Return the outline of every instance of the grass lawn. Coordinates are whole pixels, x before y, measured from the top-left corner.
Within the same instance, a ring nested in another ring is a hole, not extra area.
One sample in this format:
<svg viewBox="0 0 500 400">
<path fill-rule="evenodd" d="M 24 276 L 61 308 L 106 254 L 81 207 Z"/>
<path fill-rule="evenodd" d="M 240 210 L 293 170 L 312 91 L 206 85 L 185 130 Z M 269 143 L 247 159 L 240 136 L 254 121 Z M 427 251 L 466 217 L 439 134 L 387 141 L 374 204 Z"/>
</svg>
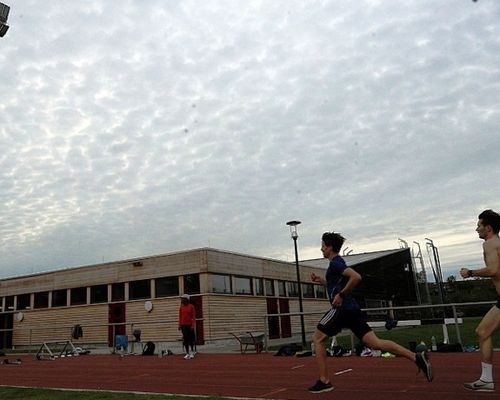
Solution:
<svg viewBox="0 0 500 400">
<path fill-rule="evenodd" d="M 395 328 L 391 330 L 377 330 L 376 333 L 380 338 L 385 339 L 392 340 L 405 347 L 408 347 L 410 342 L 414 341 L 418 343 L 422 341 L 430 348 L 432 336 L 435 336 L 437 343 L 443 342 L 443 332 L 442 325 L 423 325 L 423 326 Z M 460 329 L 460 333 L 463 345 L 478 345 L 475 333 L 475 329 L 482 317 L 471 317 L 469 318 L 463 318 L 463 324 L 459 325 Z M 448 325 L 449 343 L 458 343 L 455 325 Z M 338 338 L 338 343 L 345 348 L 351 348 L 350 336 L 346 335 Z M 500 334 L 496 333 L 493 337 L 493 342 L 494 348 L 500 348 Z M 355 337 L 355 344 L 358 342 Z"/>
<path fill-rule="evenodd" d="M 172 400 L 194 400 L 198 399 L 209 400 L 221 400 L 224 398 L 216 397 L 189 397 L 149 394 L 131 394 L 109 392 L 69 391 L 42 389 L 29 389 L 9 387 L 0 387 L 0 399 L 5 400 L 64 400 L 68 399 L 75 400 L 161 400 L 165 399 Z"/>
</svg>

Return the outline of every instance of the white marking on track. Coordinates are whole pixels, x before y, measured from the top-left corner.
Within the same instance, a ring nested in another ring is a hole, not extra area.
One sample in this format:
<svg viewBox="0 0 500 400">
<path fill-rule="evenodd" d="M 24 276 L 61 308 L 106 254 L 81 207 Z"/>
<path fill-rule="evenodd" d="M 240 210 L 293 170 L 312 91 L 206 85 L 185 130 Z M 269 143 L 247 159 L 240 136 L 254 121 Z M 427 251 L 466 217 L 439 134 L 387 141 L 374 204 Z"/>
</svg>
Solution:
<svg viewBox="0 0 500 400">
<path fill-rule="evenodd" d="M 271 395 L 282 392 L 287 390 L 287 388 L 279 388 L 281 389 L 277 389 L 273 391 L 260 395 L 262 397 L 270 396 Z"/>
<path fill-rule="evenodd" d="M 333 374 L 335 375 L 339 375 L 353 371 L 353 369 L 351 368 L 343 370 L 342 370 L 335 373 Z"/>
</svg>

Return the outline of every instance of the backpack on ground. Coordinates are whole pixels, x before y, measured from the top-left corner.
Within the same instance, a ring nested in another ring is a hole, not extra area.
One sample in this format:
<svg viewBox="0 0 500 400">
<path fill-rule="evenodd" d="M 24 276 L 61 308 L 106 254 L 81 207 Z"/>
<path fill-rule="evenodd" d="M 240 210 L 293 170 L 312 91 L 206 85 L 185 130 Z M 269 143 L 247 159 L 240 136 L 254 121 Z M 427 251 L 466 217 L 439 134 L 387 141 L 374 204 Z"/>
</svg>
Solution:
<svg viewBox="0 0 500 400">
<path fill-rule="evenodd" d="M 277 353 L 276 352 L 275 356 L 293 356 L 298 352 L 302 351 L 302 346 L 300 346 L 294 343 L 293 343 L 281 346 Z"/>
<path fill-rule="evenodd" d="M 153 342 L 149 341 L 145 344 L 142 355 L 146 355 L 151 356 L 149 355 L 154 355 L 155 349 L 155 345 Z"/>
<path fill-rule="evenodd" d="M 73 326 L 71 336 L 74 339 L 78 339 L 82 337 L 83 337 L 83 330 L 81 326 L 82 325 L 77 324 Z"/>
</svg>

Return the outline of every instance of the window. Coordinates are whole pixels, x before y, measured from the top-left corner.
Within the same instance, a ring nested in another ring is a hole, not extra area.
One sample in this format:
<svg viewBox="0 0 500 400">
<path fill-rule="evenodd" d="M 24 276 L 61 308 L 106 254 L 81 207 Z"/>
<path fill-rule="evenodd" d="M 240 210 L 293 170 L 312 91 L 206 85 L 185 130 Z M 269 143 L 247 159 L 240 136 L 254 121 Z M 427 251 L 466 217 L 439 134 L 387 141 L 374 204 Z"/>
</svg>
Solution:
<svg viewBox="0 0 500 400">
<path fill-rule="evenodd" d="M 8 296 L 6 297 L 5 298 L 5 311 L 14 310 L 14 296 Z"/>
<path fill-rule="evenodd" d="M 278 287 L 278 295 L 281 297 L 286 297 L 286 291 L 285 282 L 283 281 L 277 281 Z"/>
<path fill-rule="evenodd" d="M 125 285 L 122 281 L 121 283 L 113 283 L 112 285 L 111 296 L 111 300 L 112 302 L 123 301 L 125 300 Z"/>
<path fill-rule="evenodd" d="M 62 307 L 67 306 L 67 291 L 66 289 L 62 289 L 60 290 L 56 290 L 52 291 L 52 307 Z"/>
<path fill-rule="evenodd" d="M 265 295 L 264 294 L 264 288 L 263 279 L 261 278 L 256 278 L 255 281 L 255 294 L 261 296 Z"/>
<path fill-rule="evenodd" d="M 288 281 L 290 282 L 286 282 L 288 290 L 288 293 L 289 297 L 297 297 L 299 296 L 298 287 L 298 283 L 296 282 L 292 282 Z M 280 295 L 281 297 L 281 294 Z"/>
<path fill-rule="evenodd" d="M 150 279 L 143 280 L 133 281 L 129 283 L 129 300 L 142 299 L 151 298 L 151 290 Z"/>
<path fill-rule="evenodd" d="M 91 302 L 92 304 L 101 303 L 107 303 L 108 301 L 108 286 L 105 284 L 101 285 L 92 286 L 90 289 Z"/>
<path fill-rule="evenodd" d="M 265 292 L 266 296 L 275 296 L 274 281 L 270 279 L 266 279 L 264 280 L 265 288 Z"/>
<path fill-rule="evenodd" d="M 157 278 L 155 281 L 155 297 L 160 297 L 175 296 L 179 295 L 179 277 L 165 277 L 163 278 Z"/>
<path fill-rule="evenodd" d="M 234 290 L 236 294 L 243 294 L 250 295 L 253 293 L 252 290 L 252 282 L 251 278 L 239 277 L 234 277 Z"/>
<path fill-rule="evenodd" d="M 87 304 L 87 288 L 85 287 L 80 287 L 78 288 L 74 288 L 70 290 L 70 304 L 73 305 L 80 305 Z"/>
<path fill-rule="evenodd" d="M 35 309 L 44 308 L 48 308 L 48 304 L 49 304 L 48 300 L 49 296 L 49 292 L 45 292 L 39 292 L 34 294 L 34 307 Z"/>
<path fill-rule="evenodd" d="M 191 294 L 196 294 L 200 293 L 200 285 L 199 274 L 191 274 L 189 275 L 185 275 L 184 278 L 184 293 Z"/>
<path fill-rule="evenodd" d="M 226 275 L 218 275 L 214 274 L 211 276 L 212 284 L 212 292 L 215 293 L 231 293 L 231 283 L 230 276 Z"/>
<path fill-rule="evenodd" d="M 31 298 L 30 294 L 22 294 L 17 296 L 17 305 L 16 309 L 19 310 L 27 309 L 31 307 L 30 300 L 31 302 Z"/>
<path fill-rule="evenodd" d="M 315 286 L 316 294 L 316 298 L 321 298 L 326 299 L 327 297 L 326 291 L 326 287 L 321 285 L 313 285 Z"/>
<path fill-rule="evenodd" d="M 314 290 L 314 285 L 309 283 L 305 283 L 307 284 L 302 284 L 302 293 L 304 298 L 313 298 L 315 297 Z"/>
</svg>

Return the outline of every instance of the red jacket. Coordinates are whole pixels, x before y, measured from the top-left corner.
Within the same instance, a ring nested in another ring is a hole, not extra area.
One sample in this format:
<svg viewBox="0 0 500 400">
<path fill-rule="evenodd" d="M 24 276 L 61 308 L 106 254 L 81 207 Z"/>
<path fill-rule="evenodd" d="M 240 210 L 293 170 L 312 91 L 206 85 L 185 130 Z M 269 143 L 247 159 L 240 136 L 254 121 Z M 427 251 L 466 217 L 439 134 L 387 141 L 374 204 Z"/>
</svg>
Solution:
<svg viewBox="0 0 500 400">
<path fill-rule="evenodd" d="M 186 325 L 190 325 L 194 329 L 196 325 L 196 317 L 195 310 L 194 306 L 190 303 L 185 305 L 183 304 L 182 303 L 179 309 L 179 326 Z"/>
</svg>

